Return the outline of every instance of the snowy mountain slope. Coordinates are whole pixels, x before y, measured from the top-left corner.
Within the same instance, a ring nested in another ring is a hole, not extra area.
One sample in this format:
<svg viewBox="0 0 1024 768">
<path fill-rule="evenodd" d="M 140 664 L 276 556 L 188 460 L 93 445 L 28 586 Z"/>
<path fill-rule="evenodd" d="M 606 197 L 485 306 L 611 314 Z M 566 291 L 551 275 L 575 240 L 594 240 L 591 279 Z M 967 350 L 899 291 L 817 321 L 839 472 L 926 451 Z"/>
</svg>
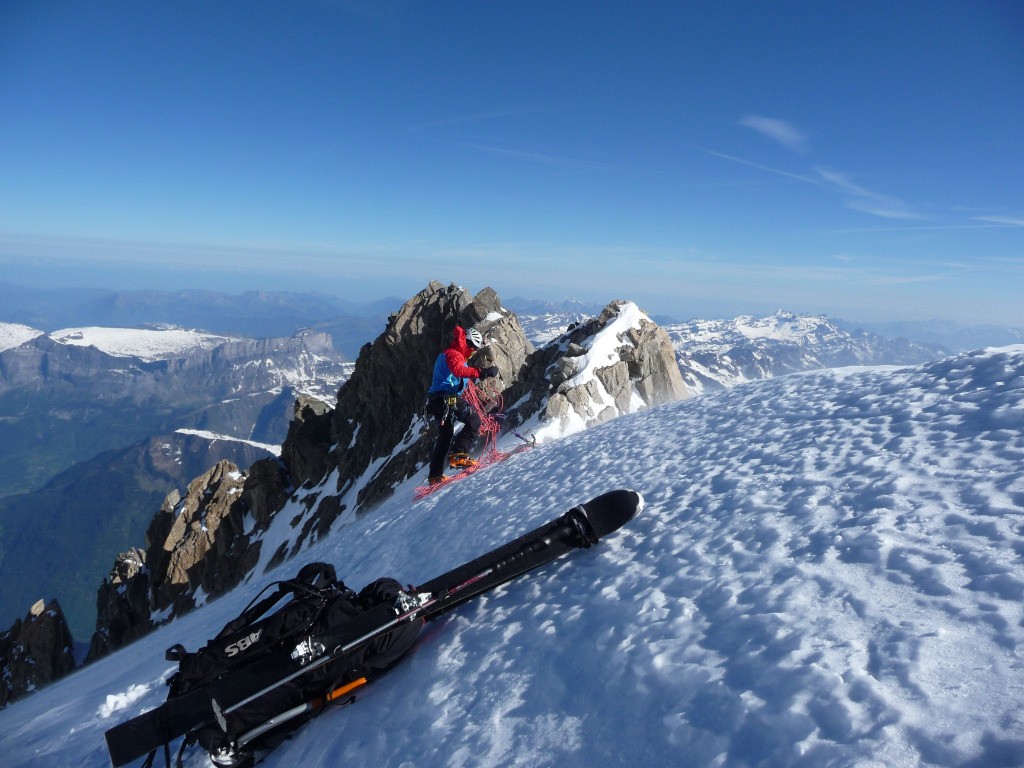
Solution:
<svg viewBox="0 0 1024 768">
<path fill-rule="evenodd" d="M 534 301 L 517 296 L 506 301 L 506 306 L 516 313 L 526 336 L 535 347 L 541 347 L 566 332 L 570 325 L 585 321 L 600 314 L 605 305 L 584 302 L 570 299 L 560 302 Z"/>
<path fill-rule="evenodd" d="M 0 352 L 17 347 L 26 342 L 43 334 L 43 332 L 24 325 L 0 322 Z"/>
<path fill-rule="evenodd" d="M 650 318 L 633 302 L 623 304 L 618 316 L 585 344 L 586 354 L 573 358 L 562 357 L 562 364 L 568 366 L 561 369 L 561 375 L 566 376 L 565 386 L 588 394 L 583 413 L 568 408 L 563 418 L 551 418 L 548 412 L 551 404 L 521 425 L 520 431 L 531 434 L 537 442 L 543 443 L 581 431 L 600 421 L 602 412 L 615 414 L 636 412 L 649 407 L 634 385 L 623 402 L 617 404 L 615 396 L 609 390 L 600 373 L 602 369 L 621 360 L 621 349 L 636 345 L 629 340 L 630 331 L 650 322 Z M 668 367 L 672 358 L 670 349 L 666 354 Z M 563 337 L 562 344 L 568 344 L 568 337 Z"/>
<path fill-rule="evenodd" d="M 665 329 L 672 340 L 683 377 L 689 387 L 698 393 L 734 386 L 739 383 L 796 372 L 851 365 L 918 364 L 949 354 L 942 348 L 901 339 L 890 339 L 862 331 L 847 331 L 824 315 L 801 315 L 780 311 L 766 317 L 741 316 L 731 320 L 692 320 L 686 323 L 665 325 Z"/>
<path fill-rule="evenodd" d="M 214 433 L 207 430 L 182 429 L 175 430 L 177 434 L 187 435 L 201 438 L 209 441 L 215 443 L 219 441 L 240 443 L 266 451 L 275 456 L 279 456 L 281 451 L 280 446 L 274 445 L 238 438 L 233 436 Z"/>
<path fill-rule="evenodd" d="M 0 351 L 14 348 L 29 340 L 45 335 L 57 342 L 74 346 L 85 347 L 92 346 L 107 354 L 117 357 L 135 357 L 145 361 L 160 360 L 186 356 L 195 351 L 212 349 L 228 341 L 238 341 L 238 337 L 231 337 L 166 325 L 144 328 L 90 327 L 70 328 L 54 331 L 48 334 L 24 325 L 0 322 Z"/>
<path fill-rule="evenodd" d="M 195 351 L 212 349 L 230 341 L 237 341 L 241 339 L 170 326 L 162 326 L 155 328 L 127 328 L 91 327 L 62 329 L 48 335 L 56 341 L 75 346 L 92 346 L 114 357 L 134 357 L 146 361 L 151 361 L 183 357 Z"/>
<path fill-rule="evenodd" d="M 520 315 L 519 318 L 526 336 L 536 347 L 541 347 L 556 339 L 567 331 L 571 325 L 585 321 L 599 313 L 588 313 L 580 311 L 552 311 L 539 314 Z"/>
<path fill-rule="evenodd" d="M 0 280 L 0 320 L 28 325 L 48 331 L 73 326 L 126 327 L 132 328 L 162 324 L 204 329 L 210 333 L 251 338 L 276 338 L 292 336 L 298 328 L 312 328 L 331 334 L 334 350 L 354 360 L 362 345 L 374 337 L 400 299 L 392 297 L 365 302 L 354 302 L 316 292 L 255 291 L 233 294 L 201 289 L 166 291 L 157 290 L 51 289 L 15 285 Z"/>
<path fill-rule="evenodd" d="M 431 626 L 410 658 L 366 690 L 354 706 L 327 712 L 270 756 L 265 766 L 551 766 L 983 766 L 1024 764 L 1024 563 L 1024 346 L 955 357 L 919 367 L 823 371 L 762 381 L 625 417 L 512 458 L 415 504 L 409 487 L 370 514 L 341 516 L 330 536 L 290 563 L 0 713 L 0 747 L 9 766 L 107 764 L 101 734 L 113 724 L 163 700 L 161 681 L 172 669 L 162 650 L 179 640 L 194 649 L 220 629 L 271 577 L 291 576 L 306 560 L 330 559 L 349 584 L 359 586 L 385 573 L 416 584 L 610 487 L 634 487 L 646 496 L 644 514 L 599 545 L 471 603 Z M 207 765 L 206 757 L 193 753 L 187 765 Z"/>
</svg>

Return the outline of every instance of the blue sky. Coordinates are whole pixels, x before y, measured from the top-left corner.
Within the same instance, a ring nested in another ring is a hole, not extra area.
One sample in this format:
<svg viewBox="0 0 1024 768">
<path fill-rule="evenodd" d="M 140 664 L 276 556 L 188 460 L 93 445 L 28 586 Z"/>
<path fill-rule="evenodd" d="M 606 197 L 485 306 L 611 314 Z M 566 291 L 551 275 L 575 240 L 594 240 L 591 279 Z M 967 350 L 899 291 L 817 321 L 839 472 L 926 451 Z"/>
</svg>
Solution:
<svg viewBox="0 0 1024 768">
<path fill-rule="evenodd" d="M 384 0 L 261 2 L 78 2 L 6 0 L 0 4 L 0 278 L 27 284 L 316 290 L 356 299 L 410 295 L 432 279 L 529 298 L 634 299 L 649 311 L 683 319 L 788 310 L 856 319 L 945 319 L 1024 325 L 1024 7 L 1018 2 L 391 2 Z"/>
</svg>

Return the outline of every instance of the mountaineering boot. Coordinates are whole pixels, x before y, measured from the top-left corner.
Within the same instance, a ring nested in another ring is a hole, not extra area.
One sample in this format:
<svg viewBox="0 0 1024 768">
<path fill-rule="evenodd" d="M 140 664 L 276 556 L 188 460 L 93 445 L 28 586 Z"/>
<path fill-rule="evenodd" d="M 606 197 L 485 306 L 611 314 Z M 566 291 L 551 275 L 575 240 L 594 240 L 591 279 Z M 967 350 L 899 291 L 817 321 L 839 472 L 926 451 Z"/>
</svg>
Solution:
<svg viewBox="0 0 1024 768">
<path fill-rule="evenodd" d="M 427 482 L 428 486 L 433 486 L 438 485 L 444 482 L 446 476 L 442 475 L 428 477 Z"/>
<path fill-rule="evenodd" d="M 477 466 L 478 462 L 470 457 L 466 452 L 457 452 L 450 455 L 449 460 L 449 466 L 453 468 L 462 469 L 471 468 Z"/>
</svg>

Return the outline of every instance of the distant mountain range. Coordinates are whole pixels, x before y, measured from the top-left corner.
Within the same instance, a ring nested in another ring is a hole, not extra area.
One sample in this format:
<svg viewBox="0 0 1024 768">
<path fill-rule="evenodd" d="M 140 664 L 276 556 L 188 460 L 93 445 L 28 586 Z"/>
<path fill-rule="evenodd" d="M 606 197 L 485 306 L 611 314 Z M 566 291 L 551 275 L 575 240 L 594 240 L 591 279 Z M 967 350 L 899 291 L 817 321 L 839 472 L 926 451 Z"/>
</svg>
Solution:
<svg viewBox="0 0 1024 768">
<path fill-rule="evenodd" d="M 388 315 L 403 300 L 388 298 L 366 303 L 356 303 L 326 294 L 254 291 L 233 294 L 204 290 L 160 291 L 119 291 L 95 289 L 30 289 L 0 281 L 0 322 L 27 326 L 49 332 L 68 327 L 89 326 L 124 328 L 163 324 L 202 329 L 208 333 L 257 338 L 291 337 L 298 329 L 309 328 L 330 334 L 335 351 L 354 361 L 361 346 L 380 332 Z"/>
<path fill-rule="evenodd" d="M 952 352 L 959 352 L 1024 343 L 1024 329 L 1009 326 L 989 325 L 968 325 L 947 321 L 919 321 L 864 323 L 835 319 L 837 326 L 853 331 L 864 330 L 889 338 L 905 338 L 942 347 Z"/>
<path fill-rule="evenodd" d="M 903 365 L 923 363 L 943 357 L 949 352 L 942 347 L 900 339 L 893 340 L 864 331 L 846 331 L 825 316 L 797 315 L 781 311 L 763 318 L 743 316 L 731 320 L 695 321 L 665 327 L 673 343 L 684 380 L 696 392 L 728 388 L 744 382 L 811 370 L 859 365 Z"/>
<path fill-rule="evenodd" d="M 797 315 L 781 311 L 764 318 L 744 316 L 729 320 L 693 320 L 687 323 L 662 323 L 673 344 L 684 381 L 695 393 L 731 387 L 744 382 L 808 370 L 855 365 L 913 364 L 934 360 L 950 353 L 940 346 L 899 339 L 894 340 L 864 331 L 847 331 L 825 316 Z M 527 337 L 538 347 L 547 343 L 587 317 L 581 307 L 571 306 L 547 306 L 542 313 L 519 317 Z"/>
<path fill-rule="evenodd" d="M 986 324 L 970 325 L 949 321 L 933 320 L 925 321 L 879 322 L 854 321 L 818 315 L 803 315 L 809 317 L 826 318 L 835 328 L 856 336 L 862 333 L 868 333 L 886 340 L 914 342 L 949 354 L 979 349 L 1024 343 L 1024 328 Z M 591 317 L 600 312 L 601 306 L 570 300 L 559 302 L 544 302 L 518 298 L 509 301 L 508 306 L 519 315 L 525 329 L 531 338 L 551 338 L 552 331 L 559 326 L 564 327 L 585 317 Z M 664 315 L 651 315 L 652 320 L 666 328 L 685 326 L 695 323 L 718 322 L 728 324 L 729 320 L 709 321 L 697 318 L 683 322 L 676 318 Z M 790 314 L 781 309 L 778 314 Z"/>
<path fill-rule="evenodd" d="M 139 541 L 152 514 L 168 492 L 181 488 L 216 461 L 226 458 L 244 467 L 277 451 L 286 434 L 296 396 L 301 392 L 330 403 L 353 367 L 334 351 L 328 334 L 305 331 L 288 338 L 255 340 L 234 338 L 170 327 L 136 329 L 79 327 L 49 333 L 0 323 L 0 585 L 0 625 L 22 614 L 40 595 L 59 595 L 74 632 L 81 637 L 91 633 L 96 576 L 105 572 L 114 554 Z M 78 548 L 72 557 L 66 549 L 70 544 Z"/>
<path fill-rule="evenodd" d="M 290 403 L 282 407 L 278 401 L 283 392 L 305 391 L 330 400 L 351 368 L 334 350 L 327 334 L 305 331 L 288 338 L 256 340 L 221 337 L 201 332 L 166 327 L 158 329 L 75 328 L 36 336 L 14 348 L 0 350 L 0 495 L 33 489 L 65 467 L 105 450 L 123 447 L 154 434 L 184 427 L 205 428 L 211 424 L 226 435 L 277 444 L 285 433 Z"/>
<path fill-rule="evenodd" d="M 330 334 L 334 349 L 352 361 L 363 345 L 377 336 L 389 315 L 404 299 L 390 297 L 363 303 L 321 293 L 252 291 L 236 294 L 205 290 L 162 291 L 152 290 L 121 291 L 98 289 L 32 289 L 0 281 L 0 323 L 19 324 L 48 331 L 77 326 L 130 327 L 151 324 L 167 324 L 202 329 L 210 333 L 257 338 L 288 337 L 301 328 L 310 328 Z M 941 320 L 894 322 L 855 321 L 832 318 L 834 325 L 852 333 L 861 330 L 891 339 L 903 338 L 955 352 L 1024 342 L 1024 329 L 987 324 L 969 325 Z M 567 316 L 594 317 L 603 309 L 603 305 L 569 299 L 555 303 L 519 297 L 508 300 L 505 305 L 521 317 Z M 683 307 L 675 316 L 651 315 L 651 319 L 663 326 L 680 325 L 687 316 Z"/>
</svg>

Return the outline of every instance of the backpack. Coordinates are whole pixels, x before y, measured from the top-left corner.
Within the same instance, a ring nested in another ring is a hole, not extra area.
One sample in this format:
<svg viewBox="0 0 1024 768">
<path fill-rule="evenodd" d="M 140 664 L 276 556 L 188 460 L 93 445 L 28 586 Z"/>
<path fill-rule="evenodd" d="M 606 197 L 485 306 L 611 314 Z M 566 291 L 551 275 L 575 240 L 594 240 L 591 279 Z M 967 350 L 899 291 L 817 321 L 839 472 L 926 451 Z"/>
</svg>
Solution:
<svg viewBox="0 0 1024 768">
<path fill-rule="evenodd" d="M 190 653 L 178 644 L 167 650 L 167 659 L 178 661 L 178 669 L 168 680 L 170 699 L 234 674 L 282 649 L 300 649 L 311 637 L 361 635 L 368 626 L 379 626 L 379 616 L 394 617 L 398 612 L 393 608 L 405 593 L 400 583 L 392 578 L 379 578 L 357 593 L 346 587 L 330 564 L 316 562 L 304 566 L 293 579 L 270 583 L 247 607 L 200 650 Z M 186 735 L 178 755 L 178 765 L 185 747 L 196 742 L 208 752 L 215 765 L 236 768 L 253 764 L 256 753 L 272 748 L 288 733 L 323 710 L 327 703 L 340 699 L 340 703 L 350 703 L 355 697 L 344 698 L 344 693 L 392 667 L 411 648 L 421 630 L 422 620 L 399 623 L 394 629 L 313 670 L 283 684 L 238 709 L 220 717 L 218 722 L 203 726 Z M 301 707 L 301 716 L 291 716 L 276 724 L 283 713 L 291 713 Z"/>
</svg>

